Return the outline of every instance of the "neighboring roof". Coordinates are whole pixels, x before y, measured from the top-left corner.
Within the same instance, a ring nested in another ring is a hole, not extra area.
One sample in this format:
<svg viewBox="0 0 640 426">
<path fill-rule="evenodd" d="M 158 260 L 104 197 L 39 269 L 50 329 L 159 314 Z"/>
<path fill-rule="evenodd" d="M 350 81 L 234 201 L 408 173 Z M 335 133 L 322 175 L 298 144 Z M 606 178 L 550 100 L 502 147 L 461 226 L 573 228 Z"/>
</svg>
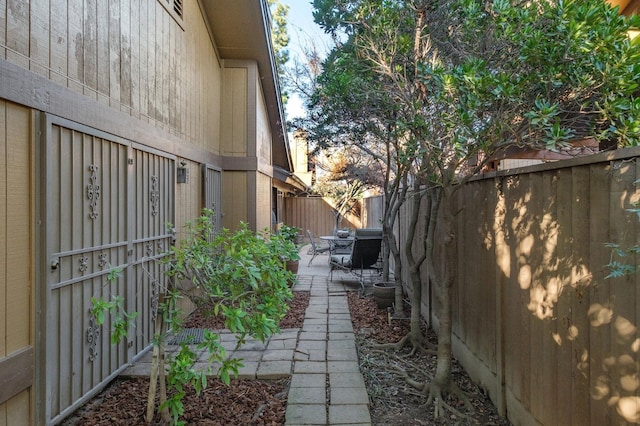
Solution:
<svg viewBox="0 0 640 426">
<path fill-rule="evenodd" d="M 294 195 L 297 195 L 303 192 L 308 192 L 310 189 L 298 176 L 293 173 L 278 167 L 274 167 L 274 184 L 277 188 L 283 192 Z"/>
<path fill-rule="evenodd" d="M 271 21 L 269 7 L 266 0 L 201 0 L 200 3 L 204 12 L 217 48 L 222 59 L 256 60 L 258 64 L 258 70 L 263 86 L 264 95 L 274 140 L 273 149 L 273 159 L 274 165 L 289 171 L 293 170 L 287 135 L 278 76 L 271 40 Z"/>
</svg>

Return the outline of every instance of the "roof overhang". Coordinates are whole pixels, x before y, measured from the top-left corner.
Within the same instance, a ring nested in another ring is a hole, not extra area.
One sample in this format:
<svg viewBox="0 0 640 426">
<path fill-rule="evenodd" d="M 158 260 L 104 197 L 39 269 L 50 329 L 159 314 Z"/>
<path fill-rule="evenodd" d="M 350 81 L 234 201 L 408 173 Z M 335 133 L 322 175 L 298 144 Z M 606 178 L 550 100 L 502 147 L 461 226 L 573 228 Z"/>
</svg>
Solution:
<svg viewBox="0 0 640 426">
<path fill-rule="evenodd" d="M 293 170 L 287 134 L 278 76 L 271 40 L 271 19 L 267 0 L 199 0 L 221 59 L 248 60 L 257 60 L 259 74 L 261 81 L 273 138 L 273 164 L 289 171 Z"/>
</svg>

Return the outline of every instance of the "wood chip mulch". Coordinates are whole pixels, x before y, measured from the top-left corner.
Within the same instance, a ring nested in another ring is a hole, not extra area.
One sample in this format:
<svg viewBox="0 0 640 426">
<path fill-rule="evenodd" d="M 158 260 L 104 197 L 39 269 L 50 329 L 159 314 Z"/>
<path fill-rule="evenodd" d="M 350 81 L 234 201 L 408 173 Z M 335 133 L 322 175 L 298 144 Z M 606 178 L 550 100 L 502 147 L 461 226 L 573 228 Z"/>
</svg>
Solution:
<svg viewBox="0 0 640 426">
<path fill-rule="evenodd" d="M 453 361 L 453 380 L 469 395 L 475 411 L 462 419 L 450 413 L 437 419 L 433 415 L 433 409 L 425 406 L 426 396 L 415 390 L 396 371 L 400 369 L 407 371 L 414 380 L 428 380 L 435 370 L 436 356 L 419 353 L 411 355 L 408 349 L 400 351 L 381 351 L 373 348 L 372 343 L 389 343 L 399 341 L 409 330 L 409 320 L 389 320 L 387 310 L 378 308 L 371 297 L 360 297 L 354 292 L 348 295 L 349 306 L 357 339 L 361 368 L 370 398 L 370 409 L 373 426 L 394 425 L 420 426 L 427 425 L 489 425 L 506 426 L 510 423 L 499 416 L 489 398 L 470 379 L 457 362 Z M 229 388 L 216 380 L 210 380 L 207 389 L 198 396 L 190 390 L 184 401 L 186 414 L 181 418 L 189 425 L 284 425 L 289 381 L 283 378 L 277 381 L 255 380 L 234 380 Z M 65 421 L 62 425 L 143 425 L 148 383 L 148 379 L 124 379 L 118 378 L 104 391 Z M 295 292 L 290 311 L 280 324 L 282 328 L 301 328 L 309 298 L 309 292 Z M 221 328 L 219 320 L 199 314 L 190 316 L 185 327 Z M 423 327 L 428 339 L 432 344 L 437 342 L 435 334 Z M 461 402 L 452 397 L 447 402 L 458 409 L 463 409 Z M 157 416 L 152 425 L 162 424 Z M 406 306 L 407 316 L 411 310 Z"/>
</svg>

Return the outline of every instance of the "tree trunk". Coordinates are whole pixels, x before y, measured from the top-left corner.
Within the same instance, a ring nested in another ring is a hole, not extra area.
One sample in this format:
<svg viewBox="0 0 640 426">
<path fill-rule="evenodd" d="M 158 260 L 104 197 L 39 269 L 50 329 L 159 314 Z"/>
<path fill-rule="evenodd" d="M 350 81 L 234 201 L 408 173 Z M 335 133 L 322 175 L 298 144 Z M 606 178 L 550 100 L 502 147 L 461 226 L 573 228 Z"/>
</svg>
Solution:
<svg viewBox="0 0 640 426">
<path fill-rule="evenodd" d="M 451 286 L 446 284 L 441 289 L 440 299 L 439 320 L 438 345 L 437 354 L 437 366 L 435 376 L 432 385 L 439 390 L 443 390 L 448 388 L 451 380 L 452 340 L 452 318 L 451 295 Z"/>
<path fill-rule="evenodd" d="M 157 390 L 158 376 L 165 373 L 160 370 L 160 361 L 161 353 L 160 355 L 161 348 L 159 344 L 154 344 L 153 347 L 149 389 L 148 393 L 147 408 L 145 419 L 147 424 L 151 424 L 155 413 L 155 399 Z M 163 331 L 163 319 L 159 308 L 155 318 L 154 329 L 155 336 L 161 336 Z M 159 299 L 163 299 L 161 295 Z"/>
<path fill-rule="evenodd" d="M 421 207 L 423 195 L 429 193 L 421 187 L 421 182 L 417 178 L 410 198 L 409 209 L 409 219 L 407 233 L 408 234 L 404 246 L 406 261 L 413 292 L 411 304 L 412 308 L 410 326 L 411 340 L 415 343 L 420 343 L 423 338 L 421 327 L 421 317 L 422 289 L 423 285 L 420 270 L 421 266 L 426 258 L 426 234 L 417 235 L 417 227 L 420 217 Z M 415 240 L 420 242 L 421 251 L 414 255 L 414 244 Z M 430 213 L 427 219 L 424 232 L 428 231 L 430 222 Z M 432 210 L 430 202 L 429 213 Z"/>
<path fill-rule="evenodd" d="M 441 239 L 443 243 L 442 251 L 445 257 L 442 263 L 444 270 L 441 274 L 443 278 L 440 284 L 439 307 L 439 320 L 437 366 L 435 375 L 432 386 L 441 391 L 449 389 L 451 381 L 452 341 L 452 289 L 455 278 L 456 252 L 457 247 L 453 213 L 452 208 L 452 196 L 451 192 L 445 189 L 444 200 L 445 204 L 444 208 L 440 210 L 440 217 L 442 225 L 443 238 Z"/>
</svg>

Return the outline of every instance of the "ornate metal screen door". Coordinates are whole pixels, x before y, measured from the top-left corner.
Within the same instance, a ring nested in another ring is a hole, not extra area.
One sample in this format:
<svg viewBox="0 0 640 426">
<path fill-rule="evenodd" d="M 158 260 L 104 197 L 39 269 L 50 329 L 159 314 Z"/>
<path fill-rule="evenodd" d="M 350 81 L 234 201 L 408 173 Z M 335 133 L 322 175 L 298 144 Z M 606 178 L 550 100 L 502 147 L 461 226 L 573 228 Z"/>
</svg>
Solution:
<svg viewBox="0 0 640 426">
<path fill-rule="evenodd" d="M 41 310 L 45 316 L 44 344 L 45 380 L 46 394 L 45 421 L 50 424 L 83 403 L 100 385 L 111 378 L 151 341 L 154 310 L 157 306 L 158 290 L 165 285 L 163 266 L 158 261 L 171 244 L 172 236 L 166 229 L 166 223 L 173 222 L 174 202 L 174 157 L 149 150 L 135 144 L 59 118 L 48 116 L 44 128 L 43 149 L 44 155 L 43 210 L 46 214 L 44 222 L 44 262 L 47 262 Z M 121 297 L 125 310 L 139 312 L 135 325 L 129 331 L 129 340 L 114 346 L 110 341 L 111 316 L 106 316 L 104 325 L 99 326 L 90 311 L 93 297 L 110 301 L 115 296 Z M 107 279 L 116 268 L 120 271 L 112 281 Z"/>
</svg>

